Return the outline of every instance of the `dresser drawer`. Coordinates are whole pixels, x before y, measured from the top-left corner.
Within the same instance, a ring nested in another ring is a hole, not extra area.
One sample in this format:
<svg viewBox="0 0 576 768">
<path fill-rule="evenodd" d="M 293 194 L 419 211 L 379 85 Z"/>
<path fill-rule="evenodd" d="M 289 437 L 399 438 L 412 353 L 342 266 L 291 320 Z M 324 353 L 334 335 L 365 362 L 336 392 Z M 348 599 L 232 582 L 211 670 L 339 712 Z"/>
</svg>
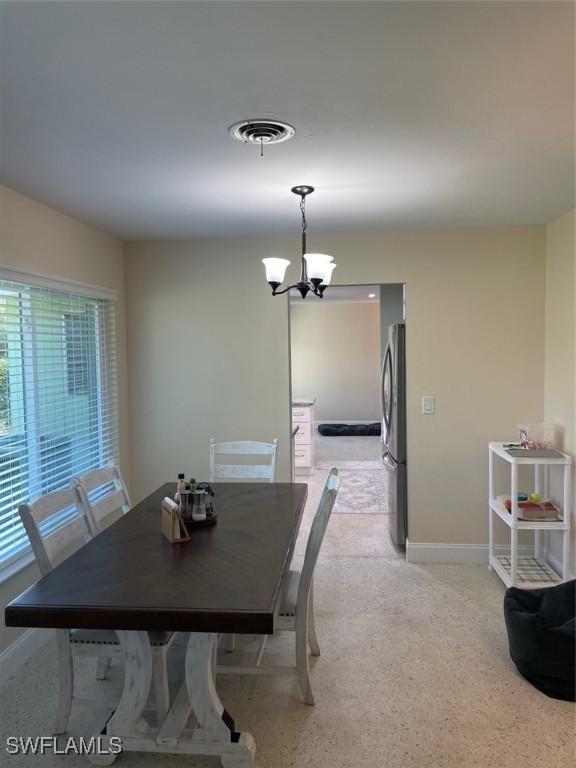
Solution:
<svg viewBox="0 0 576 768">
<path fill-rule="evenodd" d="M 302 467 L 311 465 L 311 445 L 296 445 L 294 451 L 294 462 L 296 467 Z"/>
<path fill-rule="evenodd" d="M 300 423 L 301 422 L 311 422 L 311 408 L 307 407 L 292 407 L 292 421 Z"/>
<path fill-rule="evenodd" d="M 309 422 L 298 422 L 298 430 L 294 437 L 294 441 L 296 445 L 310 445 L 312 441 L 312 424 Z"/>
</svg>

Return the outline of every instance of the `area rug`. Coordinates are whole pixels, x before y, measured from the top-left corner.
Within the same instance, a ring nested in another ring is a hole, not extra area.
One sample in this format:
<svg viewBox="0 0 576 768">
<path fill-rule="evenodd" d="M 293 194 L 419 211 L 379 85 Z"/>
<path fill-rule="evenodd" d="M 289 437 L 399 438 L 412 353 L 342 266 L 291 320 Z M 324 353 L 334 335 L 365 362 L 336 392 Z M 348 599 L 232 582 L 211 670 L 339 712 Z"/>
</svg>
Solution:
<svg viewBox="0 0 576 768">
<path fill-rule="evenodd" d="M 390 474 L 383 469 L 375 470 L 366 469 L 361 471 L 339 468 L 340 486 L 333 511 L 337 514 L 388 514 L 390 509 Z"/>
</svg>

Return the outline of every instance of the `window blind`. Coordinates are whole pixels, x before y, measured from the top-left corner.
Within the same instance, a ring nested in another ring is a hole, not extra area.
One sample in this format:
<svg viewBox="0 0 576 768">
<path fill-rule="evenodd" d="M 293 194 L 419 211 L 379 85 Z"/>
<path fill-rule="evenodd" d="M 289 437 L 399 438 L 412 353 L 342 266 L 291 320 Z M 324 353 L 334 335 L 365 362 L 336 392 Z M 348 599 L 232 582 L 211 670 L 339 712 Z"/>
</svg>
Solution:
<svg viewBox="0 0 576 768">
<path fill-rule="evenodd" d="M 19 505 L 54 490 L 68 487 L 71 478 L 110 461 L 117 462 L 118 445 L 116 356 L 114 305 L 112 300 L 0 279 L 0 565 L 6 564 L 27 549 L 28 541 L 18 514 Z M 46 521 L 53 528 L 59 521 Z"/>
</svg>

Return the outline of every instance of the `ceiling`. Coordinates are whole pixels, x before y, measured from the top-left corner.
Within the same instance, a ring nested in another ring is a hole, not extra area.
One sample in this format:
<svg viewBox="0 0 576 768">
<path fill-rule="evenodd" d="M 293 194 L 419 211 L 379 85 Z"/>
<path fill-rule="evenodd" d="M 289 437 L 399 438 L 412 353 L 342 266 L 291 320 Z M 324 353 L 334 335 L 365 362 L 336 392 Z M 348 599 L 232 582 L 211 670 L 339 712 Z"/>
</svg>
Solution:
<svg viewBox="0 0 576 768">
<path fill-rule="evenodd" d="M 0 182 L 128 240 L 291 233 L 299 228 L 297 202 L 289 191 L 294 184 L 312 184 L 318 189 L 307 205 L 311 230 L 447 227 L 546 223 L 574 205 L 574 5 L 570 2 L 183 2 L 1 2 L 0 79 L 1 113 Z M 276 118 L 294 124 L 297 134 L 291 141 L 268 148 L 260 159 L 257 148 L 232 141 L 226 130 L 235 121 L 260 117 Z"/>
<path fill-rule="evenodd" d="M 380 285 L 349 285 L 347 286 L 332 286 L 328 287 L 322 299 L 322 303 L 379 303 Z M 304 300 L 296 289 L 292 289 L 289 293 L 291 303 L 302 303 L 306 302 L 306 305 L 318 305 L 320 301 L 311 295 Z"/>
</svg>

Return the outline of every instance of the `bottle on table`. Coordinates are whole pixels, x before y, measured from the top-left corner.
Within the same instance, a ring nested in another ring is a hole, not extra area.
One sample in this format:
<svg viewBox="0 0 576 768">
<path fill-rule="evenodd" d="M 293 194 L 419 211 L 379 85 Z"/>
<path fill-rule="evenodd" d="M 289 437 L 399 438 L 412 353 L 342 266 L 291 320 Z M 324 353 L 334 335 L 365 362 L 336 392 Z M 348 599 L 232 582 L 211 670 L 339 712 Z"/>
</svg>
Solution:
<svg viewBox="0 0 576 768">
<path fill-rule="evenodd" d="M 184 488 L 181 492 L 180 509 L 182 516 L 184 520 L 190 519 L 191 511 L 191 491 L 189 483 L 185 483 Z"/>
<path fill-rule="evenodd" d="M 175 502 L 180 505 L 181 499 L 181 493 L 185 488 L 185 473 L 179 473 L 178 476 L 176 492 L 174 498 Z"/>
</svg>

